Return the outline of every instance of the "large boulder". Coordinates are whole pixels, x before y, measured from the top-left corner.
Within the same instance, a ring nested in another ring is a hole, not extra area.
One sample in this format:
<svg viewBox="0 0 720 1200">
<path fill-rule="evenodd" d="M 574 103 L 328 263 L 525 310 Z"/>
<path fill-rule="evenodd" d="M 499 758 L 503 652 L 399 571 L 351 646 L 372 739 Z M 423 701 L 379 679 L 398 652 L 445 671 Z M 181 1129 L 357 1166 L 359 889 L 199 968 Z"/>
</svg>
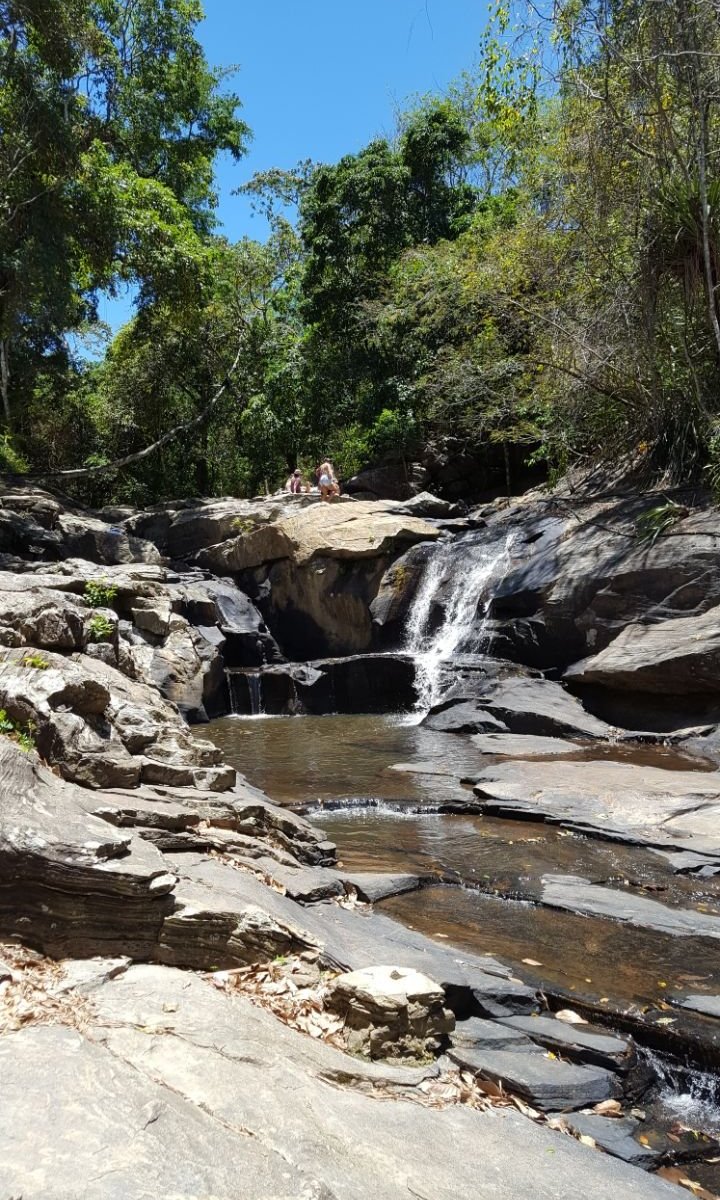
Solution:
<svg viewBox="0 0 720 1200">
<path fill-rule="evenodd" d="M 81 599 L 37 585 L 34 580 L 25 576 L 5 572 L 0 574 L 0 644 L 8 646 L 32 646 L 44 649 L 71 650 L 81 649 L 87 640 L 86 624 L 89 614 L 88 606 Z"/>
<path fill-rule="evenodd" d="M 674 695 L 701 694 L 719 695 L 720 689 L 720 605 L 698 615 L 674 618 L 652 624 L 630 624 L 600 653 L 576 663 L 565 672 L 565 678 L 576 684 L 596 684 L 609 688 Z"/>
<path fill-rule="evenodd" d="M 343 482 L 344 490 L 351 495 L 356 495 L 364 500 L 373 499 L 405 500 L 423 493 L 430 480 L 430 472 L 419 463 L 398 463 L 372 467 L 361 471 Z"/>
<path fill-rule="evenodd" d="M 132 536 L 122 525 L 113 525 L 85 513 L 63 513 L 58 517 L 57 528 L 62 537 L 66 555 L 83 557 L 102 564 L 120 564 L 137 562 L 160 563 L 161 557 L 156 546 L 149 541 Z"/>
<path fill-rule="evenodd" d="M 507 731 L 517 734 L 595 739 L 607 739 L 613 731 L 609 725 L 587 712 L 580 701 L 560 684 L 511 664 L 488 658 L 473 667 L 463 667 L 461 661 L 450 686 L 443 688 L 440 698 L 423 721 L 428 727 L 446 732 L 465 733 L 490 733 Z"/>
<path fill-rule="evenodd" d="M 150 540 L 167 556 L 176 560 L 187 560 L 206 547 L 234 538 L 258 525 L 270 523 L 285 513 L 319 502 L 319 496 L 306 494 L 295 496 L 282 494 L 248 500 L 231 497 L 208 499 L 189 499 L 161 505 L 125 518 L 125 526 L 133 535 Z"/>
<path fill-rule="evenodd" d="M 720 604 L 720 521 L 716 509 L 699 509 L 682 518 L 683 508 L 673 526 L 653 540 L 640 538 L 636 524 L 643 514 L 668 498 L 651 494 L 629 498 L 575 499 L 536 495 L 524 498 L 488 518 L 491 531 L 514 532 L 515 543 L 511 567 L 497 584 L 492 601 L 493 627 L 500 637 L 503 651 L 530 665 L 556 668 L 604 650 L 626 626 L 649 620 L 656 622 L 684 616 L 697 616 Z"/>
<path fill-rule="evenodd" d="M 317 504 L 278 518 L 275 522 L 253 528 L 226 542 L 202 551 L 196 558 L 201 565 L 221 574 L 234 574 L 262 612 L 275 638 L 290 657 L 305 659 L 331 654 L 343 655 L 363 652 L 371 647 L 373 635 L 370 607 L 389 562 L 413 543 L 436 540 L 442 532 L 428 521 L 402 513 L 397 505 L 358 502 Z"/>
<path fill-rule="evenodd" d="M 275 522 L 252 528 L 231 540 L 230 546 L 211 546 L 196 557 L 200 564 L 221 573 L 254 568 L 282 558 L 291 558 L 296 566 L 302 567 L 318 559 L 356 560 L 377 558 L 402 546 L 424 540 L 435 540 L 440 532 L 421 518 L 405 514 L 396 506 L 359 502 L 354 504 L 324 503 L 280 517 Z"/>
</svg>

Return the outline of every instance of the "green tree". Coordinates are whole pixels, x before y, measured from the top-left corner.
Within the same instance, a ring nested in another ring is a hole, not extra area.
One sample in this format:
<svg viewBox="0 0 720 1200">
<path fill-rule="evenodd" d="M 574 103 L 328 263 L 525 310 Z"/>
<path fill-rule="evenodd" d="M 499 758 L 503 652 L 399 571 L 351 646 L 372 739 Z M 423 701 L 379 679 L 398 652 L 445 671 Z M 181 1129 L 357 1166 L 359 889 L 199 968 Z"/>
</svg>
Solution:
<svg viewBox="0 0 720 1200">
<path fill-rule="evenodd" d="M 4 184 L 0 198 L 0 392 L 5 420 L 28 430 L 38 376 L 47 376 L 53 362 L 61 375 L 71 362 L 65 336 L 96 317 L 97 292 L 129 282 L 138 288 L 141 304 L 166 295 L 183 296 L 197 287 L 198 268 L 213 221 L 212 161 L 219 150 L 241 154 L 247 130 L 236 114 L 237 98 L 220 92 L 221 74 L 209 69 L 194 32 L 203 10 L 195 0 L 0 0 L 0 173 Z"/>
</svg>

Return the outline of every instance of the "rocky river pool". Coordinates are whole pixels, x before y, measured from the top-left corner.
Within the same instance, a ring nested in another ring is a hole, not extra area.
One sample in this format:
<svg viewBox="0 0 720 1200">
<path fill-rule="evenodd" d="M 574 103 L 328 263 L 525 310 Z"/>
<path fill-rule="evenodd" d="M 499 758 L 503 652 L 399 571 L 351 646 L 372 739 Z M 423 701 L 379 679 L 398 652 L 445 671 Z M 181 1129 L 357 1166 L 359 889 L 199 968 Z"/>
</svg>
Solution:
<svg viewBox="0 0 720 1200">
<path fill-rule="evenodd" d="M 670 1074 L 665 1103 L 684 1119 L 710 1132 L 720 1130 L 713 1078 L 701 1068 L 717 1063 L 713 1022 L 676 1006 L 686 994 L 711 997 L 720 991 L 720 943 L 711 937 L 684 935 L 600 916 L 560 910 L 543 901 L 544 876 L 581 877 L 620 895 L 660 900 L 665 910 L 720 916 L 718 881 L 677 874 L 663 855 L 647 848 L 599 839 L 535 820 L 510 820 L 472 812 L 472 787 L 462 782 L 490 760 L 466 739 L 427 728 L 407 715 L 342 715 L 252 718 L 232 716 L 212 722 L 207 731 L 224 756 L 276 802 L 304 813 L 338 845 L 338 860 L 349 870 L 413 873 L 422 885 L 386 899 L 378 907 L 387 915 L 457 950 L 492 955 L 508 965 L 557 1007 L 572 1004 L 593 1017 L 639 1034 L 651 1054 L 673 1034 L 696 1047 L 690 1071 Z M 620 746 L 602 748 L 605 759 L 670 771 L 694 769 L 702 776 L 708 764 L 665 746 Z M 598 759 L 599 750 L 574 746 L 575 757 Z M 535 763 L 539 778 L 548 762 Z M 677 1062 L 690 1061 L 682 1049 Z"/>
</svg>

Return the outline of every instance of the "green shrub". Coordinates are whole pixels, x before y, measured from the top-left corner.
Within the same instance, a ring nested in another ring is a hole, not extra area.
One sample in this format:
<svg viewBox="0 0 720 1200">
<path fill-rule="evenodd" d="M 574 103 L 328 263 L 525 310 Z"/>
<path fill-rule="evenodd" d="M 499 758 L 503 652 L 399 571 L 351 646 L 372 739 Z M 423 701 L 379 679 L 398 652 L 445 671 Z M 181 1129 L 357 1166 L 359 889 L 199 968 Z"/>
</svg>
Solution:
<svg viewBox="0 0 720 1200">
<path fill-rule="evenodd" d="M 0 734 L 8 737 L 16 743 L 22 750 L 29 752 L 35 749 L 35 741 L 33 736 L 35 729 L 35 724 L 29 721 L 25 727 L 16 724 L 8 715 L 5 709 L 0 709 Z"/>
<path fill-rule="evenodd" d="M 88 624 L 88 629 L 90 640 L 97 642 L 108 640 L 114 635 L 115 627 L 108 617 L 101 613 L 94 613 Z"/>
<path fill-rule="evenodd" d="M 652 544 L 678 521 L 688 516 L 688 509 L 669 500 L 667 502 L 649 509 L 642 513 L 636 520 L 636 533 L 641 541 L 646 541 Z"/>
<path fill-rule="evenodd" d="M 89 580 L 85 582 L 84 593 L 84 597 L 93 608 L 106 607 L 110 607 L 117 594 L 117 587 L 102 580 Z"/>
<path fill-rule="evenodd" d="M 238 534 L 250 534 L 255 530 L 256 526 L 255 522 L 251 519 L 238 517 L 232 521 L 232 529 Z"/>
<path fill-rule="evenodd" d="M 49 661 L 43 657 L 39 652 L 32 652 L 25 655 L 20 664 L 25 668 L 38 669 L 47 669 L 50 665 Z"/>
</svg>

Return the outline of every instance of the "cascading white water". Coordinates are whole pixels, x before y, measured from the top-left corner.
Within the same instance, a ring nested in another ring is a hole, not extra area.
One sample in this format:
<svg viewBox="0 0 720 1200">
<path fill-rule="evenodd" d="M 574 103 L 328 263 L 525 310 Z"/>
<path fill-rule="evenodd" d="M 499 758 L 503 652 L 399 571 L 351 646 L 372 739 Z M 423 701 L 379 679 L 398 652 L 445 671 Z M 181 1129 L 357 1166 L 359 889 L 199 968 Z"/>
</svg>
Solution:
<svg viewBox="0 0 720 1200">
<path fill-rule="evenodd" d="M 659 1101 L 665 1112 L 679 1119 L 686 1127 L 699 1130 L 715 1136 L 720 1135 L 720 1082 L 716 1072 L 679 1065 L 666 1057 L 644 1047 L 641 1052 L 642 1058 L 651 1068 L 659 1084 Z"/>
<path fill-rule="evenodd" d="M 427 712 L 439 698 L 443 665 L 459 652 L 478 653 L 487 649 L 487 627 L 493 583 L 505 576 L 515 535 L 510 534 L 502 543 L 493 544 L 448 542 L 439 546 L 429 561 L 409 611 L 406 628 L 405 649 L 414 657 L 416 668 L 417 709 Z M 439 624 L 434 630 L 432 620 L 439 593 L 443 593 L 443 615 Z"/>
</svg>

